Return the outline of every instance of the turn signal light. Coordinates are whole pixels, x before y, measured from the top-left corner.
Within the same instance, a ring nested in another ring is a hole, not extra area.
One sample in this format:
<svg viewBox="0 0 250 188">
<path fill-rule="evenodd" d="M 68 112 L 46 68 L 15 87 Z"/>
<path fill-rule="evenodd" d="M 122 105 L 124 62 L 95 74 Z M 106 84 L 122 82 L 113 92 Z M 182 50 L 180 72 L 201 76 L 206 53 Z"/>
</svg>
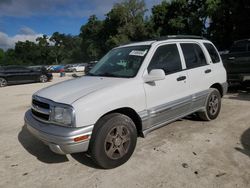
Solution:
<svg viewBox="0 0 250 188">
<path fill-rule="evenodd" d="M 77 142 L 87 140 L 89 137 L 89 135 L 83 135 L 85 136 L 81 136 L 74 138 L 74 142 Z"/>
</svg>

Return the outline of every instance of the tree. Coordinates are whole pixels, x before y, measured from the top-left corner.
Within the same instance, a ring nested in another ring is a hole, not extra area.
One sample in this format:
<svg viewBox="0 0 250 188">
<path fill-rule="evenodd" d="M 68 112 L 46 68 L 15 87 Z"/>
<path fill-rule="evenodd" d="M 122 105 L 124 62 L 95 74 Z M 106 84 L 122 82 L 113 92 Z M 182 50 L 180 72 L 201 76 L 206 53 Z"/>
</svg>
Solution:
<svg viewBox="0 0 250 188">
<path fill-rule="evenodd" d="M 4 50 L 0 48 L 0 65 L 3 64 L 4 54 L 5 56 Z"/>
<path fill-rule="evenodd" d="M 121 44 L 124 43 L 131 41 L 140 41 L 146 39 L 148 36 L 146 25 L 144 21 L 144 16 L 146 11 L 147 11 L 144 0 L 126 0 L 121 3 L 119 3 L 115 4 L 111 11 L 107 14 L 107 16 L 104 22 L 105 30 L 109 31 L 107 36 L 107 40 L 106 44 L 108 49 Z M 113 28 L 110 31 L 109 28 Z"/>
<path fill-rule="evenodd" d="M 104 41 L 102 40 L 103 38 L 103 21 L 98 20 L 98 18 L 94 15 L 93 15 L 89 18 L 87 23 L 81 27 L 81 32 L 79 36 L 81 37 L 82 41 L 81 48 L 83 52 L 83 55 L 84 59 L 89 60 L 95 60 L 99 58 L 103 55 L 103 46 Z"/>
<path fill-rule="evenodd" d="M 53 43 L 53 47 L 52 45 L 49 55 L 53 58 L 54 58 L 55 65 L 56 64 L 60 64 L 64 58 L 65 55 L 64 52 L 65 47 L 63 43 L 64 34 L 60 34 L 59 32 L 55 32 L 50 38 L 49 40 Z"/>
<path fill-rule="evenodd" d="M 36 54 L 40 57 L 39 61 L 40 60 L 38 64 L 47 65 L 50 60 L 49 61 L 50 55 L 49 57 L 50 49 L 49 44 L 48 40 L 49 42 L 49 37 L 46 35 L 41 36 L 43 37 L 38 37 L 36 40 L 38 43 L 37 53 L 40 53 L 38 54 Z"/>
<path fill-rule="evenodd" d="M 6 65 L 10 65 L 21 64 L 22 61 L 20 59 L 16 58 L 15 50 L 13 49 L 8 49 L 5 53 L 4 57 L 2 61 L 2 64 Z"/>
<path fill-rule="evenodd" d="M 211 24 L 208 30 L 208 37 L 215 42 L 219 49 L 228 49 L 234 40 L 237 40 L 245 38 L 249 38 L 250 28 L 250 18 L 249 14 L 250 10 L 250 1 L 246 0 L 232 1 L 234 0 L 209 0 L 208 8 L 210 4 L 212 7 L 208 12 L 211 19 Z"/>
<path fill-rule="evenodd" d="M 154 23 L 154 28 L 156 32 L 160 33 L 160 35 L 174 35 L 179 34 L 200 35 L 204 34 L 206 19 L 207 21 L 206 8 L 205 4 L 206 0 L 174 0 L 172 1 L 163 1 L 160 5 L 153 6 L 152 11 L 152 19 Z"/>
</svg>

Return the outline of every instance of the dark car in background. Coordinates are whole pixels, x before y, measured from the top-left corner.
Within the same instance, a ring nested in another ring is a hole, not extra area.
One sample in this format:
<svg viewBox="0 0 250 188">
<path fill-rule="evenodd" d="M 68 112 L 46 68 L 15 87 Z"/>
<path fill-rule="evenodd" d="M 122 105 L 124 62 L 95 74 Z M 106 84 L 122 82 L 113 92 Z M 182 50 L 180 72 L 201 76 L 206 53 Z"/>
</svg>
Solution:
<svg viewBox="0 0 250 188">
<path fill-rule="evenodd" d="M 98 61 L 91 61 L 88 63 L 87 64 L 85 67 L 85 74 L 86 74 L 96 65 Z"/>
<path fill-rule="evenodd" d="M 0 87 L 2 87 L 13 84 L 17 84 L 35 82 L 46 82 L 52 80 L 53 76 L 50 72 L 49 74 L 47 70 L 45 67 L 33 67 L 27 68 L 29 67 L 13 66 L 7 66 L 3 67 L 0 67 Z"/>
<path fill-rule="evenodd" d="M 224 54 L 221 54 L 222 59 L 225 67 L 227 71 L 228 83 L 231 84 L 239 83 L 243 86 L 249 87 L 250 85 L 250 39 L 245 39 L 241 40 L 235 41 L 228 53 Z"/>
</svg>

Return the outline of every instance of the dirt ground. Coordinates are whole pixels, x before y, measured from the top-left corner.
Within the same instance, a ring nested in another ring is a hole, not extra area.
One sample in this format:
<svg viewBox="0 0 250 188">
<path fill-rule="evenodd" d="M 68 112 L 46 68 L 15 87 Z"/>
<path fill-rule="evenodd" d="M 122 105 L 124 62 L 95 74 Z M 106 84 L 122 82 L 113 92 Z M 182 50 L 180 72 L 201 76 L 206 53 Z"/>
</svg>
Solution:
<svg viewBox="0 0 250 188">
<path fill-rule="evenodd" d="M 233 187 L 246 188 L 250 187 L 250 92 L 236 89 L 231 91 L 224 98 L 222 102 L 222 108 L 220 116 L 216 120 L 209 122 L 198 121 L 195 117 L 189 117 L 170 124 L 151 133 L 145 138 L 139 138 L 135 152 L 129 161 L 122 166 L 111 170 L 106 170 L 98 169 L 84 153 L 64 156 L 57 155 L 51 152 L 49 148 L 29 134 L 25 128 L 23 119 L 25 111 L 30 107 L 31 99 L 31 95 L 39 89 L 71 77 L 60 78 L 56 76 L 53 81 L 45 84 L 39 83 L 11 86 L 0 88 L 0 143 L 1 147 L 0 158 L 0 187 L 23 187 L 27 188 L 32 187 L 95 187 L 120 188 L 127 187 L 132 188 L 137 187 L 141 188 L 172 187 L 195 187 L 200 188 L 227 187 Z"/>
</svg>

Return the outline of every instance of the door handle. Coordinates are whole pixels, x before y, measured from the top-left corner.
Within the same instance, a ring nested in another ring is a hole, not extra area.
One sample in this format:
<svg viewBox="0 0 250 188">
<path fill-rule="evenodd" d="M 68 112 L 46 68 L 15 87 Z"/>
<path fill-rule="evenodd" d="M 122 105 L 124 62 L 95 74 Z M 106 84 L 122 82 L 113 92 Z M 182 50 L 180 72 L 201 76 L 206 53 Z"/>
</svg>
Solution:
<svg viewBox="0 0 250 188">
<path fill-rule="evenodd" d="M 213 70 L 210 69 L 209 69 L 205 70 L 205 72 L 206 74 L 211 72 Z"/>
<path fill-rule="evenodd" d="M 181 76 L 177 78 L 177 81 L 181 81 L 186 80 L 186 76 Z"/>
<path fill-rule="evenodd" d="M 228 60 L 235 60 L 235 57 L 229 57 Z"/>
</svg>

